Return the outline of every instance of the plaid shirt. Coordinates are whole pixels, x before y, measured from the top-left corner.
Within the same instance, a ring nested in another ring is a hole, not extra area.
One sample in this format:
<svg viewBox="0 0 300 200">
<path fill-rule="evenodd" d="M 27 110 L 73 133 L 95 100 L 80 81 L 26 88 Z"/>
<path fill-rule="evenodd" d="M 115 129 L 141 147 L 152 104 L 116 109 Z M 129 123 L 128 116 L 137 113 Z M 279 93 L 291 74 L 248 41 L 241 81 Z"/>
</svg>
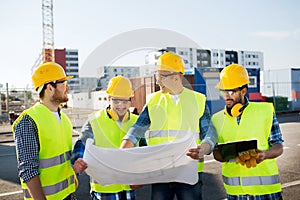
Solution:
<svg viewBox="0 0 300 200">
<path fill-rule="evenodd" d="M 91 194 L 91 199 L 94 200 L 134 200 L 136 195 L 134 190 L 129 190 L 131 191 L 124 191 L 116 193 L 99 193 L 92 191 Z"/>
<path fill-rule="evenodd" d="M 254 196 L 246 195 L 241 195 L 237 196 L 229 195 L 227 193 L 227 200 L 280 200 L 284 199 L 282 197 L 282 193 L 280 192 L 271 194 L 263 195 Z"/>
<path fill-rule="evenodd" d="M 36 125 L 33 119 L 27 115 L 26 115 L 16 124 L 15 128 L 14 137 L 16 145 L 17 156 L 18 164 L 18 169 L 19 177 L 20 177 L 26 182 L 33 178 L 34 176 L 39 175 L 38 168 L 39 170 L 39 161 L 38 157 L 40 146 L 39 148 L 38 134 L 38 130 Z"/>
</svg>

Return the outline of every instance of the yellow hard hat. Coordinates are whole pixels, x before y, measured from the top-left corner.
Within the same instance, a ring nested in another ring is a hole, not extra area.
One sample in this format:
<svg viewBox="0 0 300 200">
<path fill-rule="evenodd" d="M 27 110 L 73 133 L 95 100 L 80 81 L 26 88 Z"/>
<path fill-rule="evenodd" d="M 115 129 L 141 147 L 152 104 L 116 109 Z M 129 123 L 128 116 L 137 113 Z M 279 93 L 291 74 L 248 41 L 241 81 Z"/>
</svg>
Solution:
<svg viewBox="0 0 300 200">
<path fill-rule="evenodd" d="M 132 89 L 131 83 L 130 80 L 122 76 L 115 76 L 117 77 L 113 77 L 109 82 L 107 90 L 106 89 L 107 94 L 113 97 L 125 98 L 129 98 L 134 96 L 134 92 Z"/>
<path fill-rule="evenodd" d="M 247 71 L 243 66 L 236 64 L 231 64 L 223 69 L 220 74 L 220 81 L 215 87 L 219 89 L 228 90 L 238 88 L 244 85 L 249 84 L 249 79 Z"/>
<path fill-rule="evenodd" d="M 37 91 L 38 88 L 44 84 L 47 83 L 58 80 L 67 80 L 71 78 L 73 78 L 73 76 L 66 76 L 65 72 L 62 66 L 54 62 L 47 62 L 38 66 L 34 71 L 32 75 L 32 80 L 34 87 L 34 91 Z"/>
<path fill-rule="evenodd" d="M 184 64 L 182 58 L 178 55 L 172 52 L 167 52 L 163 54 L 159 57 L 159 58 L 157 62 L 157 66 L 158 70 L 163 70 L 175 72 L 179 72 L 183 74 L 184 74 Z"/>
</svg>

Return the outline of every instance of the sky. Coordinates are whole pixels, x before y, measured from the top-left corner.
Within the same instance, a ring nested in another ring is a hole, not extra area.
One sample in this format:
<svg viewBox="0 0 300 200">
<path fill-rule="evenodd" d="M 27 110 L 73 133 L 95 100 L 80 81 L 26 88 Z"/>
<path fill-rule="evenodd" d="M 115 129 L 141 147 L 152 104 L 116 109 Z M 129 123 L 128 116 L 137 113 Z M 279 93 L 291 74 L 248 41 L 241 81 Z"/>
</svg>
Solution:
<svg viewBox="0 0 300 200">
<path fill-rule="evenodd" d="M 278 69 L 294 67 L 300 67 L 300 0 L 254 0 L 250 1 L 232 0 L 183 0 L 153 0 L 149 1 L 143 0 L 112 0 L 108 1 L 100 0 L 53 0 L 54 42 L 55 48 L 79 49 L 79 68 L 95 48 L 111 38 L 122 33 L 138 29 L 149 28 L 164 29 L 177 32 L 190 38 L 204 48 L 217 49 L 260 51 L 264 53 L 264 69 Z M 9 88 L 20 88 L 31 87 L 31 70 L 42 49 L 42 0 L 15 1 L 7 0 L 0 0 L 0 53 L 1 63 L 0 84 L 8 84 Z"/>
</svg>

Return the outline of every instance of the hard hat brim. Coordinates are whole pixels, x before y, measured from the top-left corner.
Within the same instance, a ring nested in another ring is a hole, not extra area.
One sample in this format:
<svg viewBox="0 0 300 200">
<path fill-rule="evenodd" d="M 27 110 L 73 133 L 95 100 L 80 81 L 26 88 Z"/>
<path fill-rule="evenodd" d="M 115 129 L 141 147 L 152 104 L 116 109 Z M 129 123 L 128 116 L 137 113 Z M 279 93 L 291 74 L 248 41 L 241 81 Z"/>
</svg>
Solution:
<svg viewBox="0 0 300 200">
<path fill-rule="evenodd" d="M 184 74 L 184 71 L 172 68 L 172 67 L 165 65 L 156 65 L 156 71 L 164 71 L 177 72 L 183 74 Z"/>
<path fill-rule="evenodd" d="M 75 76 L 67 76 L 62 80 L 68 80 L 73 78 Z"/>
</svg>

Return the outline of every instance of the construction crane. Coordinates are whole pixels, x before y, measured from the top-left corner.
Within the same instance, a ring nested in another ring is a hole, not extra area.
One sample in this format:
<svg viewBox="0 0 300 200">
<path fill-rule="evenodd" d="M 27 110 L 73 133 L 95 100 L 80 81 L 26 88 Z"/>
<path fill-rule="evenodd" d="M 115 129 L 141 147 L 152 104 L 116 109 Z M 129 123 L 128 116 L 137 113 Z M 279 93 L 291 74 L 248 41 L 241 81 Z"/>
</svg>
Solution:
<svg viewBox="0 0 300 200">
<path fill-rule="evenodd" d="M 43 62 L 53 62 L 55 61 L 54 46 L 54 38 L 53 19 L 53 0 L 42 0 L 42 10 L 43 30 L 43 54 L 42 52 L 43 58 Z"/>
</svg>

